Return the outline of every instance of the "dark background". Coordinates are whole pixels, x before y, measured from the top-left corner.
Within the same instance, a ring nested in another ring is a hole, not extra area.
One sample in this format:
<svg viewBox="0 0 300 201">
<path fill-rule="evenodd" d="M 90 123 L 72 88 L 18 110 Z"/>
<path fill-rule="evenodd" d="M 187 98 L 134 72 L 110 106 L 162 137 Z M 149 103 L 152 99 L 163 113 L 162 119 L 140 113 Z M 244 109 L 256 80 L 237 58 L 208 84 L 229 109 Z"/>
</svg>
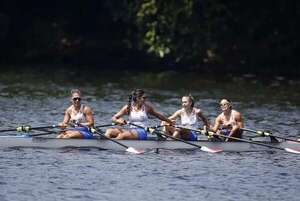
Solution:
<svg viewBox="0 0 300 201">
<path fill-rule="evenodd" d="M 179 71 L 184 70 L 218 73 L 227 72 L 245 73 L 284 74 L 292 76 L 299 76 L 299 28 L 300 2 L 295 0 L 284 1 L 280 0 L 248 1 L 233 0 L 229 1 L 223 0 L 143 0 L 80 0 L 76 1 L 66 0 L 45 0 L 41 1 L 33 0 L 22 1 L 14 0 L 1 0 L 0 5 L 0 68 L 11 65 L 21 68 L 25 66 L 48 66 L 62 68 L 81 68 L 85 66 L 96 69 L 114 69 L 161 70 L 170 69 Z"/>
</svg>

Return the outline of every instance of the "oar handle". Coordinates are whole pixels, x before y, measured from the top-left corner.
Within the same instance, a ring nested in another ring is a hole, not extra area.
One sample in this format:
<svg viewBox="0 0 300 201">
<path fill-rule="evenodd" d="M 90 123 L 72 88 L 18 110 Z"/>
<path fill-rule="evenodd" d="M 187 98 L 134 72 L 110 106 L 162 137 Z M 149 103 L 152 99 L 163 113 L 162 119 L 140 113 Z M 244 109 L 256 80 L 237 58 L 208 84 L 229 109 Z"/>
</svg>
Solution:
<svg viewBox="0 0 300 201">
<path fill-rule="evenodd" d="M 113 123 L 111 123 L 109 124 L 100 125 L 93 127 L 96 128 L 107 127 L 111 126 L 115 126 L 117 124 Z"/>
<path fill-rule="evenodd" d="M 16 131 L 21 132 L 28 132 L 35 129 L 37 130 L 40 129 L 52 128 L 56 128 L 57 126 L 58 125 L 44 126 L 38 127 L 24 126 L 25 125 L 18 127 L 17 126 Z"/>
<path fill-rule="evenodd" d="M 213 132 L 206 129 L 193 129 L 180 126 L 176 125 L 174 127 L 176 128 L 190 130 L 190 131 L 194 131 L 206 136 L 213 136 L 217 134 Z"/>
<path fill-rule="evenodd" d="M 269 136 L 273 134 L 270 132 L 264 131 L 254 130 L 246 128 L 240 128 L 241 130 L 250 132 L 258 134 L 260 136 Z"/>
</svg>

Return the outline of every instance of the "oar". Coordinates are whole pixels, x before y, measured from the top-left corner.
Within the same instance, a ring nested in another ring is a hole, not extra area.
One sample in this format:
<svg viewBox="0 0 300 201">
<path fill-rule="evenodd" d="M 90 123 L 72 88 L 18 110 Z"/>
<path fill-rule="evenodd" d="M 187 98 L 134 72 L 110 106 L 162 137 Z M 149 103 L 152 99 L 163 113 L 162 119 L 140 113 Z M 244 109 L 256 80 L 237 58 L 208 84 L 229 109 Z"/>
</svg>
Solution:
<svg viewBox="0 0 300 201">
<path fill-rule="evenodd" d="M 111 124 L 106 124 L 95 126 L 95 128 L 108 127 L 117 125 L 114 123 L 109 123 Z"/>
<path fill-rule="evenodd" d="M 254 144 L 271 148 L 280 150 L 284 150 L 291 153 L 295 153 L 300 154 L 300 150 L 292 148 L 286 148 L 278 147 L 267 144 L 262 143 L 249 140 L 240 138 L 233 137 L 227 136 L 220 134 L 216 134 L 215 132 L 209 131 L 192 129 L 183 127 L 175 126 L 178 128 L 186 129 L 189 130 L 202 133 L 203 134 L 207 134 L 211 136 L 220 136 L 225 138 L 232 139 L 238 141 L 244 142 L 252 144 Z"/>
<path fill-rule="evenodd" d="M 179 138 L 174 137 L 170 135 L 160 132 L 159 132 L 152 128 L 146 128 L 142 126 L 134 124 L 135 123 L 129 123 L 130 125 L 141 128 L 145 129 L 145 130 L 150 132 L 151 133 L 155 133 L 155 134 L 164 136 L 168 138 L 170 138 L 177 141 L 181 141 L 182 142 L 198 148 L 203 151 L 211 153 L 216 153 L 224 151 L 221 149 L 215 149 L 209 148 L 205 146 L 201 146 L 190 142 Z"/>
<path fill-rule="evenodd" d="M 55 125 L 51 125 L 49 126 L 43 126 L 37 127 L 25 126 L 21 126 L 14 129 L 10 129 L 0 130 L 0 132 L 7 132 L 12 131 L 25 132 L 29 132 L 31 130 L 37 130 L 42 129 L 55 128 L 59 126 Z"/>
<path fill-rule="evenodd" d="M 296 142 L 300 143 L 300 141 L 298 140 L 287 138 L 275 135 L 274 135 L 270 132 L 264 131 L 254 130 L 246 128 L 241 128 L 241 130 L 251 132 L 257 134 L 259 135 L 257 136 L 263 136 L 261 137 L 265 136 L 274 137 L 276 138 L 285 140 L 290 141 Z"/>
<path fill-rule="evenodd" d="M 90 129 L 92 133 L 95 133 L 105 138 L 106 139 L 111 141 L 127 149 L 126 150 L 126 151 L 131 153 L 138 154 L 142 154 L 146 151 L 142 150 L 138 150 L 132 147 L 129 147 L 124 144 L 119 142 L 119 141 L 112 139 L 104 135 L 103 131 L 99 130 L 101 129 L 98 130 L 94 128 L 92 128 Z"/>
<path fill-rule="evenodd" d="M 52 131 L 48 131 L 48 132 L 33 134 L 28 134 L 25 136 L 31 137 L 35 137 L 40 136 L 53 134 L 57 134 L 57 133 Z"/>
</svg>

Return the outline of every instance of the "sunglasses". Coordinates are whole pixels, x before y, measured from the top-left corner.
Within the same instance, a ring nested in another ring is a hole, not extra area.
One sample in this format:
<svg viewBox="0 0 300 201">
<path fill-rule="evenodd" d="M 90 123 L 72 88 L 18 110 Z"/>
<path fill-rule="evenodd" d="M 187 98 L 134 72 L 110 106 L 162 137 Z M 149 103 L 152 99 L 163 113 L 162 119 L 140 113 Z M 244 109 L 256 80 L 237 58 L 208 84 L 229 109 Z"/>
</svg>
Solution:
<svg viewBox="0 0 300 201">
<path fill-rule="evenodd" d="M 80 97 L 76 97 L 71 100 L 75 101 L 81 101 L 81 98 Z"/>
</svg>

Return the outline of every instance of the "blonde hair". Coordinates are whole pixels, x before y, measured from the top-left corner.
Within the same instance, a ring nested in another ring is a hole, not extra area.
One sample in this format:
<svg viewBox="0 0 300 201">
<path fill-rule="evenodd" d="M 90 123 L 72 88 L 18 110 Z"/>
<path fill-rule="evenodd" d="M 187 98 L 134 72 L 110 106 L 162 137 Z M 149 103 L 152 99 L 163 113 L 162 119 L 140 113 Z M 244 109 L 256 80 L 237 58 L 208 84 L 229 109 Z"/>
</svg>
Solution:
<svg viewBox="0 0 300 201">
<path fill-rule="evenodd" d="M 81 95 L 81 93 L 79 89 L 72 89 L 70 93 L 71 97 L 74 93 L 79 93 L 77 94 Z"/>
<path fill-rule="evenodd" d="M 195 102 L 194 97 L 190 94 L 188 95 L 182 96 L 185 97 L 189 98 L 189 102 L 190 100 L 192 104 L 191 105 L 192 109 L 194 106 Z"/>
</svg>

